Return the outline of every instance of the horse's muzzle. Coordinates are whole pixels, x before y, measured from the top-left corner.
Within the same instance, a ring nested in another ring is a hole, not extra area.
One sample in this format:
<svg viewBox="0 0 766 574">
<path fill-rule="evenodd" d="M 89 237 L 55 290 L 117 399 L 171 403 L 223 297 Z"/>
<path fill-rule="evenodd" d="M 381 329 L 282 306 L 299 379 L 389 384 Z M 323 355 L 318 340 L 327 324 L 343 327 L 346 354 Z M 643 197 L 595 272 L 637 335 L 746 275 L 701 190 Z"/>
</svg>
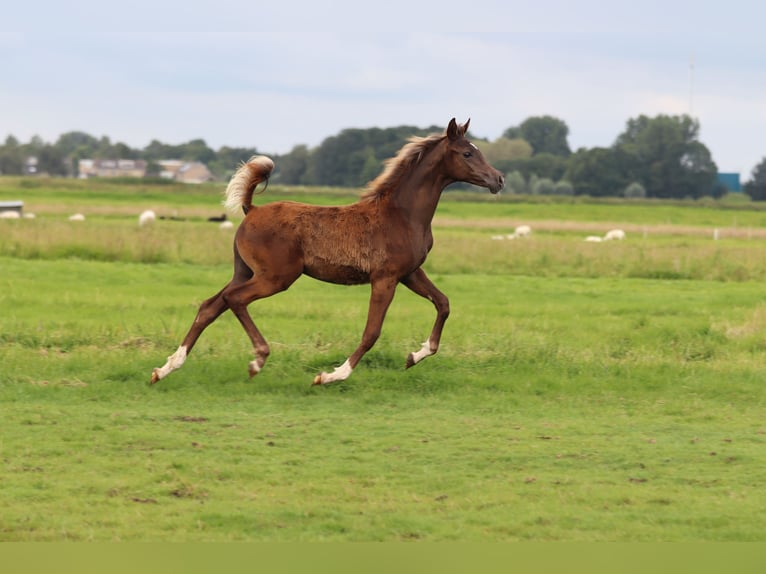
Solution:
<svg viewBox="0 0 766 574">
<path fill-rule="evenodd" d="M 495 183 L 489 185 L 489 189 L 492 194 L 496 194 L 501 191 L 504 187 L 504 177 L 501 173 L 497 178 Z"/>
</svg>

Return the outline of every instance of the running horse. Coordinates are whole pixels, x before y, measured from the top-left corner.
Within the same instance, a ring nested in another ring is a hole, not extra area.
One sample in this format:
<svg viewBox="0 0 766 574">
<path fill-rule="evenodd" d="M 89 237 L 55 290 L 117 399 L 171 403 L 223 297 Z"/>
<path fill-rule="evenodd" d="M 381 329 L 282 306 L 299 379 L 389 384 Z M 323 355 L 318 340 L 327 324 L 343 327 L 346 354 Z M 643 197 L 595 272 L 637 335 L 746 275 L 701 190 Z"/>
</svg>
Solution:
<svg viewBox="0 0 766 574">
<path fill-rule="evenodd" d="M 443 327 L 450 311 L 448 298 L 430 281 L 422 267 L 433 244 L 431 225 L 442 191 L 453 182 L 465 182 L 487 188 L 494 195 L 504 187 L 504 176 L 486 161 L 478 148 L 465 137 L 471 120 L 460 126 L 453 117 L 444 133 L 421 138 L 413 137 L 395 156 L 387 161 L 381 174 L 371 182 L 357 202 L 346 206 L 317 206 L 285 201 L 253 207 L 252 198 L 257 185 L 268 180 L 275 164 L 266 156 L 255 156 L 242 165 L 233 176 L 226 190 L 225 205 L 231 209 L 243 208 L 245 216 L 235 235 L 233 278 L 223 289 L 202 303 L 193 324 L 179 347 L 163 366 L 152 370 L 151 383 L 156 383 L 183 365 L 201 333 L 228 308 L 234 313 L 252 342 L 255 358 L 249 364 L 250 377 L 260 373 L 270 353 L 269 345 L 259 331 L 247 310 L 249 303 L 285 290 L 303 274 L 330 283 L 348 285 L 371 284 L 371 294 L 367 320 L 360 344 L 344 363 L 330 372 L 320 372 L 312 384 L 323 385 L 347 379 L 379 337 L 385 315 L 399 283 L 432 302 L 436 310 L 436 319 L 429 337 L 419 350 L 408 353 L 406 369 L 437 352 Z"/>
</svg>

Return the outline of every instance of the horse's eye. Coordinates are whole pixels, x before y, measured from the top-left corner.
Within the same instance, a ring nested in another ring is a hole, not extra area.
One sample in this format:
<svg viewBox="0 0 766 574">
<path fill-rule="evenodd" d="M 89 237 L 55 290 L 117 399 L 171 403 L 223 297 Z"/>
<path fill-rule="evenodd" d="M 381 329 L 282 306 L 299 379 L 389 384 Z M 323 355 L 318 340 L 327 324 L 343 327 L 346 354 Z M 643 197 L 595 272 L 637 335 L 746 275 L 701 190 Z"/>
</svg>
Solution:
<svg viewBox="0 0 766 574">
<path fill-rule="evenodd" d="M 464 158 L 468 158 L 472 157 L 472 153 L 469 151 L 465 151 L 463 154 Z"/>
</svg>

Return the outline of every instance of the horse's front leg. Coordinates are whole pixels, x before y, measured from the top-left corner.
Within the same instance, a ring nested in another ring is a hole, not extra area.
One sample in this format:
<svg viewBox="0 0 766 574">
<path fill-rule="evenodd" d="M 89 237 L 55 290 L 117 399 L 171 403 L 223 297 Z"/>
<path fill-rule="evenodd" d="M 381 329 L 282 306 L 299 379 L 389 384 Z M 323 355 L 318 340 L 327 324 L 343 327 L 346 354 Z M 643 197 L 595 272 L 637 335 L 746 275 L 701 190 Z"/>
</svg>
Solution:
<svg viewBox="0 0 766 574">
<path fill-rule="evenodd" d="M 396 279 L 385 279 L 371 282 L 371 296 L 368 313 L 367 321 L 360 344 L 350 357 L 339 367 L 335 368 L 332 373 L 323 372 L 314 377 L 313 385 L 322 385 L 344 380 L 348 378 L 366 352 L 370 350 L 380 336 L 382 325 L 388 308 L 393 298 L 397 283 Z"/>
<path fill-rule="evenodd" d="M 437 316 L 431 333 L 428 339 L 418 351 L 409 353 L 406 362 L 406 368 L 410 368 L 425 358 L 436 353 L 439 347 L 442 330 L 450 312 L 449 300 L 429 279 L 421 267 L 402 280 L 402 283 L 415 293 L 431 301 L 436 308 Z"/>
<path fill-rule="evenodd" d="M 151 384 L 154 384 L 175 370 L 182 366 L 202 332 L 224 312 L 228 307 L 222 296 L 223 290 L 212 297 L 203 302 L 200 306 L 196 317 L 191 327 L 180 346 L 173 355 L 169 356 L 166 363 L 161 367 L 153 369 L 151 377 Z"/>
</svg>

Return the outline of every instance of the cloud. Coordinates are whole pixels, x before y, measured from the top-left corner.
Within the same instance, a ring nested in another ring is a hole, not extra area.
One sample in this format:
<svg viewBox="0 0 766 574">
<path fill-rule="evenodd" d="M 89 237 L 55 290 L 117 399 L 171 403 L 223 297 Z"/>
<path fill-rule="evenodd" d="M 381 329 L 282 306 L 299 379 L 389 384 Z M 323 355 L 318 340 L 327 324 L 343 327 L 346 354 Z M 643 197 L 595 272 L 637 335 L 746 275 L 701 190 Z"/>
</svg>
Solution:
<svg viewBox="0 0 766 574">
<path fill-rule="evenodd" d="M 569 124 L 571 147 L 611 146 L 629 118 L 642 114 L 677 114 L 689 111 L 690 57 L 694 57 L 694 96 L 690 105 L 702 124 L 702 137 L 721 168 L 748 173 L 766 153 L 762 135 L 766 130 L 766 40 L 760 29 L 766 16 L 766 5 L 730 0 L 725 9 L 696 2 L 648 0 L 638 4 L 617 4 L 603 0 L 535 3 L 500 0 L 418 2 L 390 0 L 373 8 L 357 1 L 341 0 L 327 4 L 294 0 L 266 3 L 237 0 L 198 3 L 134 1 L 129 7 L 88 0 L 64 3 L 46 2 L 44 19 L 37 4 L 13 3 L 4 8 L 0 48 L 3 65 L 0 105 L 5 112 L 2 129 L 24 141 L 36 134 L 51 142 L 66 131 L 80 130 L 141 148 L 154 138 L 173 144 L 202 137 L 212 146 L 255 146 L 266 152 L 284 152 L 301 143 L 313 146 L 344 128 L 405 125 L 442 126 L 454 115 L 462 121 L 471 116 L 473 133 L 493 140 L 531 115 L 551 114 Z"/>
</svg>

